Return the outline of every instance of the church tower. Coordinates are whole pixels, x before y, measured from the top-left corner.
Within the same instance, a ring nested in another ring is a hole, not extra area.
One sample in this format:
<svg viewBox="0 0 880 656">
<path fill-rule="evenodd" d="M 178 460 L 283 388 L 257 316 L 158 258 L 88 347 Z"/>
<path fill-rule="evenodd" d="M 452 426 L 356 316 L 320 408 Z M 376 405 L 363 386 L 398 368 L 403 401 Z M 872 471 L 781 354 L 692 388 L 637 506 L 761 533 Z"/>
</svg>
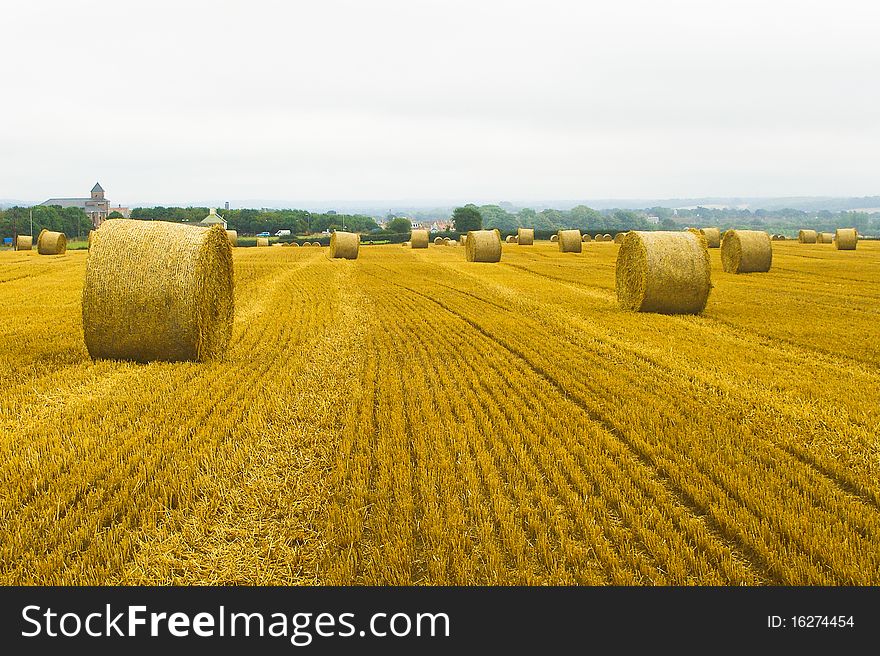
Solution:
<svg viewBox="0 0 880 656">
<path fill-rule="evenodd" d="M 104 191 L 100 184 L 96 182 L 95 186 L 91 189 L 91 200 L 104 200 Z"/>
</svg>

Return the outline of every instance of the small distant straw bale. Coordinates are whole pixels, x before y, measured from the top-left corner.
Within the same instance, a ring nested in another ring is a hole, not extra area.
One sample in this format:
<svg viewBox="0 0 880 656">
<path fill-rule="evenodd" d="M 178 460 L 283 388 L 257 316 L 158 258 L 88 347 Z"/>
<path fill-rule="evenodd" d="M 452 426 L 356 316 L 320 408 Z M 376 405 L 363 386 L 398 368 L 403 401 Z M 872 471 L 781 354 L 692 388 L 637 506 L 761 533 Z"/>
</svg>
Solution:
<svg viewBox="0 0 880 656">
<path fill-rule="evenodd" d="M 721 241 L 721 233 L 719 228 L 715 227 L 707 227 L 699 230 L 699 231 L 706 239 L 708 248 L 719 248 Z"/>
<path fill-rule="evenodd" d="M 856 228 L 840 228 L 836 230 L 835 237 L 836 250 L 854 250 L 857 248 L 858 238 L 858 233 Z"/>
<path fill-rule="evenodd" d="M 806 244 L 812 244 L 817 242 L 817 231 L 807 229 L 799 230 L 798 239 L 799 243 Z"/>
<path fill-rule="evenodd" d="M 618 253 L 616 267 L 616 287 L 619 304 L 622 308 L 636 311 L 672 314 L 698 314 L 704 309 L 711 289 L 710 274 L 710 258 L 703 239 L 689 232 L 648 232 L 632 231 L 626 234 Z"/>
<path fill-rule="evenodd" d="M 721 258 L 724 271 L 728 273 L 768 272 L 772 263 L 772 250 L 771 241 L 768 233 L 763 231 L 741 230 L 727 230 L 721 244 Z"/>
<path fill-rule="evenodd" d="M 67 239 L 65 234 L 61 232 L 55 232 L 43 229 L 39 235 L 37 247 L 39 255 L 62 255 L 66 253 L 67 245 Z"/>
<path fill-rule="evenodd" d="M 258 237 L 256 240 L 256 246 L 259 247 L 267 247 L 271 244 L 269 244 L 269 239 L 267 238 L 262 238 Z"/>
<path fill-rule="evenodd" d="M 429 244 L 429 234 L 428 230 L 422 229 L 415 229 L 411 231 L 410 241 L 412 249 L 421 249 L 428 248 Z"/>
<path fill-rule="evenodd" d="M 466 260 L 469 262 L 498 262 L 501 258 L 501 243 L 499 231 L 493 230 L 479 230 L 477 231 L 469 231 L 467 235 L 466 250 Z"/>
<path fill-rule="evenodd" d="M 15 248 L 16 251 L 31 251 L 33 246 L 33 240 L 32 236 L 28 235 L 19 235 L 16 237 Z"/>
<path fill-rule="evenodd" d="M 520 245 L 534 245 L 534 228 L 518 228 L 517 233 L 517 243 Z"/>
<path fill-rule="evenodd" d="M 559 239 L 558 234 L 553 234 L 552 236 L 551 234 L 550 241 L 552 243 L 557 243 Z"/>
<path fill-rule="evenodd" d="M 331 259 L 345 259 L 352 260 L 357 259 L 359 251 L 360 237 L 358 233 L 335 231 L 331 236 L 330 241 L 329 254 Z"/>
<path fill-rule="evenodd" d="M 582 244 L 580 230 L 573 229 L 575 230 L 559 230 L 557 233 L 558 239 L 559 251 L 564 253 L 569 252 L 574 253 L 578 253 L 582 252 Z"/>
</svg>

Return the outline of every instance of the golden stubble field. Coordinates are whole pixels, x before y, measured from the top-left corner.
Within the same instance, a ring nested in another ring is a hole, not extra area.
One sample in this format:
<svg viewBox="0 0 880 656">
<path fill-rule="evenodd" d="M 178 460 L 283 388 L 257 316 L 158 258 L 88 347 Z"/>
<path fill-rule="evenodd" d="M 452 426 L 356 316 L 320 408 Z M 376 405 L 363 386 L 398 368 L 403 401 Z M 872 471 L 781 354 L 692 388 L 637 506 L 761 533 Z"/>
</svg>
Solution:
<svg viewBox="0 0 880 656">
<path fill-rule="evenodd" d="M 856 252 L 838 252 L 831 246 L 775 242 L 772 272 L 737 276 L 722 273 L 718 249 L 711 250 L 714 290 L 702 317 L 626 313 L 618 309 L 614 289 L 615 244 L 584 244 L 584 254 L 561 254 L 545 241 L 529 248 L 506 244 L 501 264 L 468 264 L 460 247 L 363 247 L 357 261 L 329 261 L 325 249 L 239 249 L 235 252 L 236 314 L 232 345 L 225 360 L 208 364 L 90 362 L 83 344 L 80 299 L 86 252 L 55 257 L 0 252 L 0 583 L 9 584 L 501 584 L 880 584 L 880 243 L 861 242 Z"/>
</svg>

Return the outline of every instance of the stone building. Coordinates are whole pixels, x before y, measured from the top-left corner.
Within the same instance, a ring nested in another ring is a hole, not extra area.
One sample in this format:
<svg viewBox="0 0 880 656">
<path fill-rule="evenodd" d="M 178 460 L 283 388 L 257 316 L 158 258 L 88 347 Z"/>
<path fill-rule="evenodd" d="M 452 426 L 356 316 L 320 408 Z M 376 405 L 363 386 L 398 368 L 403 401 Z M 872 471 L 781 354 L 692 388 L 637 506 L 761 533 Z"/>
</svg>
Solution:
<svg viewBox="0 0 880 656">
<path fill-rule="evenodd" d="M 104 197 L 105 192 L 98 182 L 92 189 L 89 198 L 51 198 L 39 204 L 45 206 L 57 205 L 63 208 L 70 207 L 79 207 L 83 209 L 90 219 L 94 228 L 98 228 L 108 216 L 110 212 L 110 202 Z M 113 208 L 118 210 L 128 208 Z"/>
</svg>

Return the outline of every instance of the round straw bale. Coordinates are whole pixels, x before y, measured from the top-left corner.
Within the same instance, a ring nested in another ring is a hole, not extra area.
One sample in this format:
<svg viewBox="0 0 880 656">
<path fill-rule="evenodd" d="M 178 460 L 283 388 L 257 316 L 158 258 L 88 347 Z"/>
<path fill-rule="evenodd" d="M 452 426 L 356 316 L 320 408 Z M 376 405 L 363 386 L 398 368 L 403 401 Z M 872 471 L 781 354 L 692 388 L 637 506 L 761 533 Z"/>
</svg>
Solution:
<svg viewBox="0 0 880 656">
<path fill-rule="evenodd" d="M 290 241 L 289 246 L 294 247 L 300 247 L 300 244 L 296 242 L 291 242 Z"/>
<path fill-rule="evenodd" d="M 226 234 L 231 246 L 233 247 L 237 247 L 237 243 L 238 235 L 236 230 L 225 230 Z"/>
<path fill-rule="evenodd" d="M 94 241 L 87 261 L 82 300 L 82 316 L 86 346 L 92 359 L 114 359 L 139 361 L 202 361 L 219 357 L 225 352 L 232 330 L 234 311 L 234 294 L 232 249 L 221 225 L 204 228 L 165 222 L 118 219 L 102 225 L 100 238 Z"/>
<path fill-rule="evenodd" d="M 501 242 L 499 233 L 495 230 L 479 230 L 477 231 L 469 231 L 467 235 L 466 250 L 466 260 L 469 262 L 498 262 L 501 258 Z"/>
<path fill-rule="evenodd" d="M 592 236 L 587 233 L 586 233 L 582 235 L 582 242 L 585 243 L 591 243 L 592 241 Z"/>
<path fill-rule="evenodd" d="M 703 239 L 689 232 L 648 232 L 632 231 L 626 234 L 618 253 L 616 265 L 616 285 L 618 301 L 622 308 L 636 311 L 672 314 L 698 314 L 704 309 L 711 289 L 710 274 L 710 258 Z"/>
<path fill-rule="evenodd" d="M 465 246 L 467 242 L 467 234 L 466 234 L 459 236 L 459 243 L 461 246 Z"/>
<path fill-rule="evenodd" d="M 858 239 L 858 234 L 856 228 L 840 228 L 836 230 L 835 237 L 836 250 L 856 250 Z"/>
<path fill-rule="evenodd" d="M 707 245 L 708 248 L 719 248 L 721 240 L 721 233 L 719 228 L 715 227 L 708 227 L 698 230 L 702 235 L 706 237 Z"/>
<path fill-rule="evenodd" d="M 621 244 L 625 236 L 626 233 L 621 232 L 617 232 L 619 233 L 616 233 L 613 239 L 614 243 Z"/>
<path fill-rule="evenodd" d="M 256 240 L 256 246 L 259 247 L 268 247 L 269 245 L 269 239 L 267 238 L 259 238 L 259 236 Z"/>
<path fill-rule="evenodd" d="M 405 241 L 400 244 L 404 247 L 409 247 L 411 246 L 411 242 L 409 241 Z"/>
<path fill-rule="evenodd" d="M 603 241 L 608 242 L 612 242 L 613 240 L 612 236 L 610 234 L 606 233 L 603 236 Z"/>
<path fill-rule="evenodd" d="M 513 243 L 514 243 L 514 239 L 513 235 L 510 235 L 505 238 L 505 242 L 510 244 Z"/>
<path fill-rule="evenodd" d="M 32 236 L 28 235 L 19 235 L 16 237 L 15 248 L 16 251 L 28 251 L 32 250 L 33 242 Z"/>
<path fill-rule="evenodd" d="M 575 229 L 576 230 L 560 230 L 557 232 L 559 249 L 560 252 L 567 252 L 578 253 L 582 252 L 582 244 L 580 231 Z"/>
<path fill-rule="evenodd" d="M 517 228 L 517 243 L 520 245 L 534 245 L 534 229 L 530 228 Z"/>
<path fill-rule="evenodd" d="M 458 244 L 458 242 L 456 240 L 452 239 L 446 244 L 449 246 L 457 246 Z"/>
<path fill-rule="evenodd" d="M 799 243 L 816 243 L 817 239 L 817 232 L 814 230 L 799 230 L 798 237 Z"/>
<path fill-rule="evenodd" d="M 50 231 L 43 229 L 39 235 L 37 245 L 39 255 L 60 255 L 65 254 L 67 246 L 67 239 L 65 234 L 61 232 L 56 232 Z"/>
<path fill-rule="evenodd" d="M 439 237 L 435 237 L 433 241 L 434 245 L 439 245 L 443 243 L 443 238 L 438 236 Z"/>
<path fill-rule="evenodd" d="M 772 263 L 772 249 L 768 233 L 763 231 L 741 230 L 728 230 L 725 234 L 721 246 L 721 258 L 724 271 L 728 273 L 768 272 Z"/>
<path fill-rule="evenodd" d="M 448 237 L 444 237 L 443 239 L 443 243 L 446 244 L 448 244 L 450 242 L 450 238 Z"/>
<path fill-rule="evenodd" d="M 272 247 L 284 247 L 284 245 L 285 244 L 276 242 L 271 244 Z"/>
<path fill-rule="evenodd" d="M 411 231 L 410 243 L 411 241 L 411 247 L 415 249 L 428 248 L 429 242 L 429 234 L 428 230 L 422 229 L 415 229 Z"/>
<path fill-rule="evenodd" d="M 331 258 L 352 260 L 357 259 L 359 250 L 360 240 L 360 235 L 357 233 L 335 231 L 331 236 L 330 241 L 330 251 L 329 253 Z"/>
<path fill-rule="evenodd" d="M 830 232 L 817 232 L 817 239 L 816 243 L 825 244 L 831 244 L 834 242 L 835 234 Z"/>
<path fill-rule="evenodd" d="M 555 243 L 559 241 L 558 233 L 553 235 L 551 235 L 550 240 L 551 243 Z"/>
<path fill-rule="evenodd" d="M 318 241 L 314 241 L 311 245 L 314 247 L 322 247 L 322 243 Z"/>
</svg>

